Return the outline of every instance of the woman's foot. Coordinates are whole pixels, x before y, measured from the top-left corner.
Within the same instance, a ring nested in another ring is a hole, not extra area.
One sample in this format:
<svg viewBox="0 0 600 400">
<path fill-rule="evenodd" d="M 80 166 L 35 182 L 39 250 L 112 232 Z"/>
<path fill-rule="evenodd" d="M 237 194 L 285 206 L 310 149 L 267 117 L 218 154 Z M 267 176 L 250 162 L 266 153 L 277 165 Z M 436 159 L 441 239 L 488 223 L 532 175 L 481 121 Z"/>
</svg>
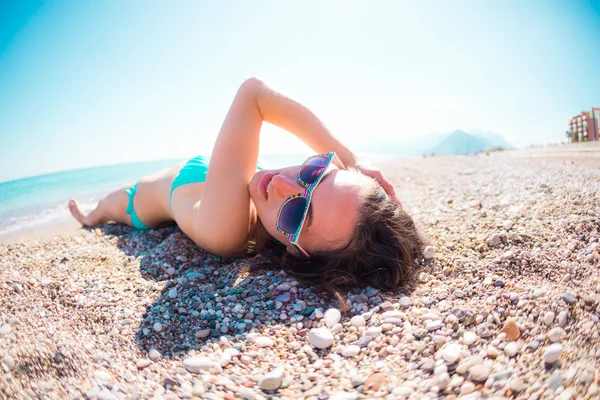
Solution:
<svg viewBox="0 0 600 400">
<path fill-rule="evenodd" d="M 84 214 L 81 210 L 78 203 L 75 199 L 71 199 L 68 204 L 68 207 L 71 213 L 76 220 L 84 226 L 88 226 L 86 223 L 86 218 L 88 216 Z"/>
</svg>

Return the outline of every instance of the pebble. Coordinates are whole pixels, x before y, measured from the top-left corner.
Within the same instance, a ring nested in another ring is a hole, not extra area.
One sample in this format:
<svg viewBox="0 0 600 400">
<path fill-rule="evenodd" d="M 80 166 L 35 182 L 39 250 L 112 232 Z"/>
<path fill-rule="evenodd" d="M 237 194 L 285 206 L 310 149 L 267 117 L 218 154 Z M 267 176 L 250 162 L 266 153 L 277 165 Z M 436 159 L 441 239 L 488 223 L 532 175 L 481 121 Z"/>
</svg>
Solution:
<svg viewBox="0 0 600 400">
<path fill-rule="evenodd" d="M 346 357 L 352 357 L 357 356 L 360 352 L 360 347 L 356 345 L 348 345 L 350 346 L 346 346 L 342 352 L 342 355 Z"/>
<path fill-rule="evenodd" d="M 161 332 L 163 328 L 162 324 L 158 322 L 157 322 L 153 324 L 153 329 L 157 332 Z"/>
<path fill-rule="evenodd" d="M 479 338 L 476 334 L 470 331 L 465 331 L 463 334 L 463 343 L 468 346 L 469 346 L 476 342 Z"/>
<path fill-rule="evenodd" d="M 195 337 L 200 339 L 205 338 L 211 335 L 211 330 L 209 329 L 203 329 L 205 330 L 201 330 L 195 333 Z"/>
<path fill-rule="evenodd" d="M 0 326 L 0 335 L 8 335 L 11 331 L 12 330 L 11 325 L 7 324 L 3 324 L 5 325 Z"/>
<path fill-rule="evenodd" d="M 520 349 L 520 345 L 516 342 L 510 342 L 505 346 L 504 351 L 505 354 L 510 357 L 513 357 L 518 354 Z"/>
<path fill-rule="evenodd" d="M 513 378 L 508 381 L 508 386 L 510 390 L 517 394 L 522 392 L 525 386 L 523 381 L 519 378 Z"/>
<path fill-rule="evenodd" d="M 219 364 L 220 362 L 221 367 L 226 367 L 232 360 L 232 356 L 230 352 L 226 352 L 222 353 L 219 359 Z"/>
<path fill-rule="evenodd" d="M 366 321 L 365 320 L 362 316 L 358 315 L 351 318 L 350 323 L 353 326 L 358 327 L 366 325 Z"/>
<path fill-rule="evenodd" d="M 435 361 L 429 358 L 427 358 L 423 360 L 423 361 L 420 368 L 423 370 L 428 371 L 433 371 L 433 370 L 435 367 Z"/>
<path fill-rule="evenodd" d="M 375 373 L 368 377 L 368 378 L 364 383 L 363 388 L 364 386 L 364 391 L 373 391 L 375 392 L 379 391 L 382 386 L 387 382 L 387 378 L 385 374 L 381 373 Z"/>
<path fill-rule="evenodd" d="M 433 258 L 435 254 L 435 251 L 434 247 L 430 246 L 426 246 L 425 250 L 423 251 L 423 255 L 425 259 L 431 259 Z"/>
<path fill-rule="evenodd" d="M 427 322 L 426 329 L 429 331 L 434 331 L 439 329 L 444 326 L 443 321 L 439 320 L 435 320 L 428 323 Z"/>
<path fill-rule="evenodd" d="M 545 363 L 549 364 L 553 363 L 559 359 L 559 358 L 563 353 L 563 348 L 562 344 L 558 343 L 554 343 L 547 347 L 544 351 L 543 356 Z"/>
<path fill-rule="evenodd" d="M 442 350 L 443 351 L 441 355 L 444 361 L 448 363 L 448 364 L 452 364 L 458 361 L 461 355 L 462 347 L 462 346 L 458 344 L 453 343 L 448 345 Z M 463 338 L 464 340 L 464 335 Z"/>
<path fill-rule="evenodd" d="M 284 371 L 283 367 L 279 367 L 273 369 L 262 378 L 259 383 L 259 387 L 263 390 L 267 391 L 271 391 L 275 390 L 279 388 L 282 382 Z"/>
<path fill-rule="evenodd" d="M 291 298 L 291 296 L 289 292 L 285 292 L 287 293 L 283 293 L 277 296 L 276 296 L 275 300 L 282 303 L 289 302 Z"/>
<path fill-rule="evenodd" d="M 105 389 L 101 389 L 96 395 L 99 400 L 118 400 L 118 398 L 106 388 Z"/>
<path fill-rule="evenodd" d="M 176 288 L 171 288 L 168 293 L 168 297 L 171 299 L 175 299 L 177 296 L 178 295 L 177 290 Z"/>
<path fill-rule="evenodd" d="M 555 313 L 551 311 L 549 311 L 545 313 L 543 320 L 544 324 L 548 326 L 552 325 L 553 321 L 554 323 Z"/>
<path fill-rule="evenodd" d="M 379 326 L 370 326 L 365 332 L 365 333 L 373 338 L 375 338 L 379 337 L 382 333 L 382 328 Z"/>
<path fill-rule="evenodd" d="M 263 336 L 259 336 L 255 338 L 255 342 L 254 343 L 259 347 L 270 347 L 274 345 L 276 343 L 269 337 Z"/>
<path fill-rule="evenodd" d="M 94 377 L 100 381 L 104 382 L 108 382 L 112 381 L 112 374 L 111 376 L 108 372 L 101 370 L 99 370 L 94 372 Z"/>
<path fill-rule="evenodd" d="M 503 223 L 503 228 L 508 231 L 509 230 L 513 227 L 513 221 L 509 220 L 505 220 Z"/>
<path fill-rule="evenodd" d="M 573 294 L 566 292 L 568 293 L 563 293 L 561 297 L 562 297 L 563 301 L 569 305 L 571 305 L 575 304 L 576 300 L 576 299 Z"/>
<path fill-rule="evenodd" d="M 463 383 L 460 389 L 460 394 L 463 395 L 469 394 L 475 391 L 475 384 L 471 382 L 466 382 L 464 383 Z"/>
<path fill-rule="evenodd" d="M 407 398 L 408 398 L 413 394 L 414 390 L 411 386 L 399 386 L 393 389 L 392 392 L 393 395 L 402 397 Z"/>
<path fill-rule="evenodd" d="M 136 366 L 138 369 L 142 369 L 145 368 L 151 364 L 152 362 L 151 360 L 147 359 L 140 359 L 136 362 Z"/>
<path fill-rule="evenodd" d="M 475 365 L 470 368 L 469 369 L 470 378 L 475 381 L 479 382 L 483 382 L 487 380 L 491 372 L 491 370 L 489 366 L 482 364 L 478 364 L 480 365 Z"/>
<path fill-rule="evenodd" d="M 308 337 L 310 344 L 317 348 L 324 349 L 329 347 L 333 344 L 334 340 L 333 335 L 329 329 L 324 327 L 320 328 L 315 328 L 310 330 Z"/>
<path fill-rule="evenodd" d="M 559 325 L 559 326 L 564 327 L 566 323 L 568 315 L 568 314 L 566 311 L 562 311 L 558 314 L 557 321 Z"/>
<path fill-rule="evenodd" d="M 409 297 L 405 296 L 403 297 L 401 297 L 399 301 L 399 306 L 405 309 L 410 307 L 411 305 L 411 301 Z"/>
<path fill-rule="evenodd" d="M 560 341 L 561 338 L 564 334 L 565 333 L 563 329 L 559 327 L 554 327 L 556 328 L 551 329 L 547 334 L 549 340 L 554 343 Z"/>
<path fill-rule="evenodd" d="M 331 327 L 338 323 L 340 323 L 339 322 L 341 318 L 341 311 L 335 308 L 330 308 L 325 312 L 324 316 L 325 324 L 327 327 Z"/>
<path fill-rule="evenodd" d="M 14 358 L 10 355 L 5 355 L 3 360 L 5 365 L 7 366 L 9 370 L 12 370 L 15 366 L 15 362 Z"/>
<path fill-rule="evenodd" d="M 151 348 L 148 354 L 149 359 L 155 362 L 161 358 L 162 356 L 160 352 L 154 348 Z"/>
<path fill-rule="evenodd" d="M 213 364 L 211 360 L 206 357 L 193 357 L 191 358 L 184 359 L 183 363 L 186 370 L 191 373 L 199 373 L 203 370 L 210 370 Z"/>
</svg>

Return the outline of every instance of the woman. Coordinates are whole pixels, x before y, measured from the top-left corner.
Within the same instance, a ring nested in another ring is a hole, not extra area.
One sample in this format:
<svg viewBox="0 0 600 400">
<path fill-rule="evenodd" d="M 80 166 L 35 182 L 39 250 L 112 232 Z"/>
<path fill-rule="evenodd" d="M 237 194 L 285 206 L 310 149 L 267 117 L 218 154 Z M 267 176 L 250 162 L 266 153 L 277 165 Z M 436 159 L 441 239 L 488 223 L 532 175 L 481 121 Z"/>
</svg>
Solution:
<svg viewBox="0 0 600 400">
<path fill-rule="evenodd" d="M 391 185 L 382 177 L 380 171 L 357 166 L 354 154 L 334 137 L 317 117 L 304 106 L 273 90 L 257 79 L 252 78 L 241 84 L 222 126 L 210 158 L 199 157 L 141 179 L 137 184 L 119 188 L 101 200 L 95 210 L 85 216 L 74 199 L 69 202 L 70 213 L 84 226 L 93 226 L 111 221 L 127 224 L 140 229 L 156 228 L 174 222 L 198 245 L 209 252 L 222 256 L 240 256 L 256 251 L 275 257 L 288 253 L 282 267 L 305 282 L 326 290 L 331 293 L 354 286 L 371 286 L 386 290 L 398 290 L 414 276 L 414 260 L 421 253 L 422 241 L 411 218 L 403 211 Z M 310 158 L 302 165 L 273 170 L 257 170 L 259 134 L 264 120 L 292 133 L 319 154 Z"/>
</svg>

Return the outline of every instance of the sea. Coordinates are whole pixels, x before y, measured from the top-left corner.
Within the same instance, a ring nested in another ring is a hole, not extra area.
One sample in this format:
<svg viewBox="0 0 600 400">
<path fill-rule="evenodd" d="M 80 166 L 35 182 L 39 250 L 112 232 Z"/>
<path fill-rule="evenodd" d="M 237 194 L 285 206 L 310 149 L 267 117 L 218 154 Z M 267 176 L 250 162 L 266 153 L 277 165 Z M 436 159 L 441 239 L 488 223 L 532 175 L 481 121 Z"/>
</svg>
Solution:
<svg viewBox="0 0 600 400">
<path fill-rule="evenodd" d="M 0 238 L 24 233 L 44 227 L 73 222 L 67 205 L 70 198 L 76 198 L 85 211 L 91 211 L 102 196 L 115 188 L 130 182 L 135 182 L 144 176 L 174 165 L 183 160 L 172 159 L 95 167 L 47 174 L 0 183 Z M 270 168 L 301 164 L 309 154 L 290 154 L 282 155 L 269 154 L 261 156 L 261 163 Z M 385 155 L 370 155 L 369 159 L 377 158 L 379 160 L 392 157 Z"/>
</svg>

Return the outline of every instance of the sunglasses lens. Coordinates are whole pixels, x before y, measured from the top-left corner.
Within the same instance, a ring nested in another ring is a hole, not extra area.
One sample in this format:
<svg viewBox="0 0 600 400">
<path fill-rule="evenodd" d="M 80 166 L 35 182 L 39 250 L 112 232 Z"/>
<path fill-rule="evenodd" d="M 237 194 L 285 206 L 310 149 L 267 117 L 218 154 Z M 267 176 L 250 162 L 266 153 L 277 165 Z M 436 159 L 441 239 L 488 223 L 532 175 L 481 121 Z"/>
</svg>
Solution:
<svg viewBox="0 0 600 400">
<path fill-rule="evenodd" d="M 301 223 L 304 213 L 306 205 L 306 198 L 302 197 L 296 197 L 287 202 L 282 209 L 280 214 L 279 223 L 279 228 L 286 233 L 290 234 L 294 234 L 298 229 Z"/>
<path fill-rule="evenodd" d="M 327 157 L 320 156 L 314 157 L 306 161 L 301 167 L 299 172 L 299 176 L 301 180 L 307 184 L 313 184 L 325 170 L 329 162 Z"/>
</svg>

